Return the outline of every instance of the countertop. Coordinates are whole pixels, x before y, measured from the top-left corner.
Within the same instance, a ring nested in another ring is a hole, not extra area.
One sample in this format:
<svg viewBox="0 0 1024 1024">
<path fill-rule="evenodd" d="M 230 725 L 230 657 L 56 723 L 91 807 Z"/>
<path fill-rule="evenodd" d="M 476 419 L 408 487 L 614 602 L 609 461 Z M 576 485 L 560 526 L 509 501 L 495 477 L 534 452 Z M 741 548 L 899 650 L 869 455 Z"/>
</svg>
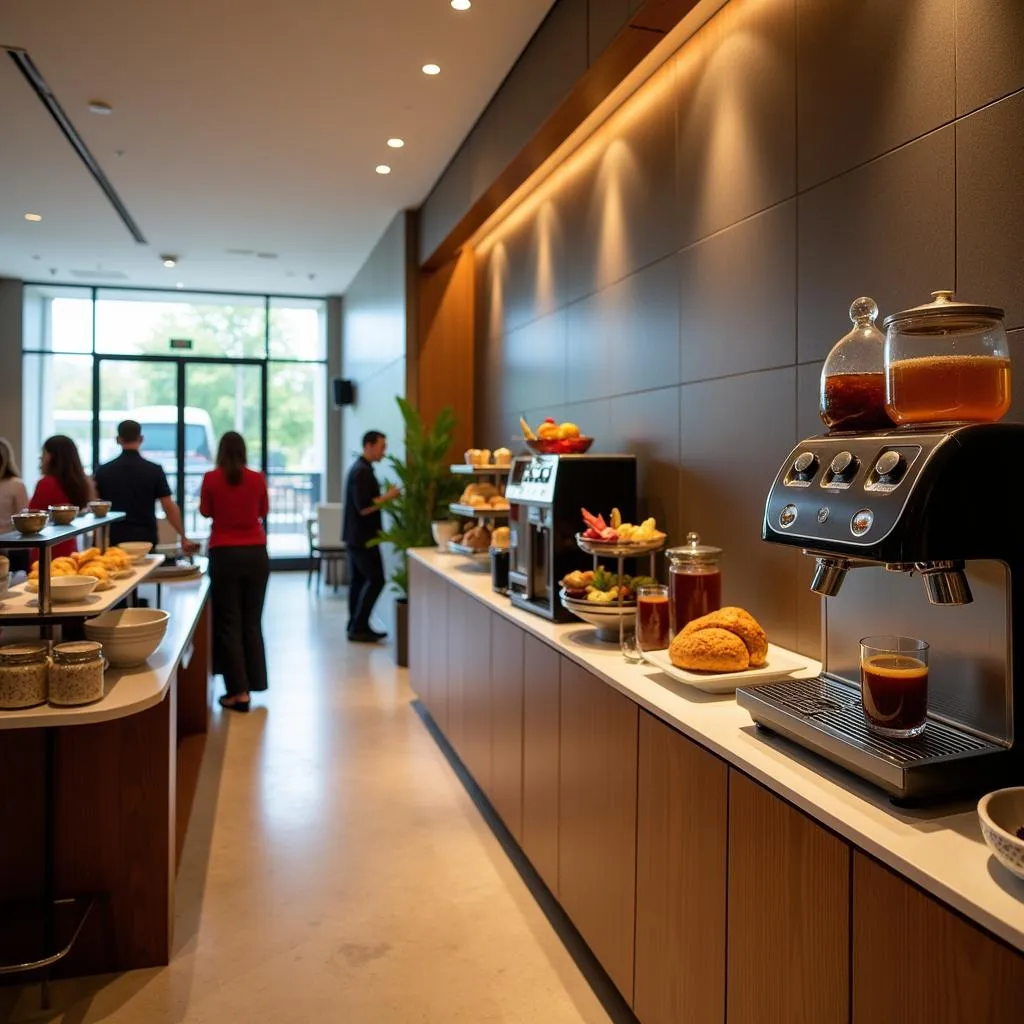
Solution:
<svg viewBox="0 0 1024 1024">
<path fill-rule="evenodd" d="M 1024 884 L 996 862 L 983 841 L 973 801 L 924 809 L 895 808 L 883 792 L 781 738 L 758 733 L 748 713 L 737 705 L 733 696 L 715 696 L 686 687 L 650 666 L 626 663 L 616 645 L 597 642 L 594 629 L 581 622 L 556 624 L 511 606 L 508 599 L 492 591 L 490 574 L 462 557 L 426 548 L 409 552 L 413 558 L 567 656 L 670 725 L 740 769 L 795 806 L 1024 953 Z"/>
<path fill-rule="evenodd" d="M 78 707 L 64 708 L 44 706 L 15 711 L 0 711 L 0 730 L 93 724 L 136 714 L 160 702 L 168 690 L 182 656 L 190 642 L 209 591 L 209 578 L 204 576 L 196 580 L 178 582 L 163 581 L 161 607 L 170 613 L 167 631 L 159 647 L 143 666 L 121 669 L 109 668 L 105 675 L 105 695 L 99 702 Z"/>
</svg>

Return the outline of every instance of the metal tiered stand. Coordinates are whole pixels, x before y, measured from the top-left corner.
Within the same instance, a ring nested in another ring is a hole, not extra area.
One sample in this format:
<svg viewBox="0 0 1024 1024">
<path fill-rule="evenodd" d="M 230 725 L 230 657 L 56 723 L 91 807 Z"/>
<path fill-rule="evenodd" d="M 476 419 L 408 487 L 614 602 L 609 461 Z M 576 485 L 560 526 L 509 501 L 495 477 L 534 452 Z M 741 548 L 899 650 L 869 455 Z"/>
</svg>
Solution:
<svg viewBox="0 0 1024 1024">
<path fill-rule="evenodd" d="M 43 891 L 41 905 L 34 911 L 42 917 L 42 954 L 34 959 L 0 965 L 0 976 L 42 971 L 42 1007 L 49 1008 L 49 968 L 65 957 L 73 947 L 94 904 L 94 897 L 57 898 L 55 888 L 56 728 L 43 728 L 45 748 L 43 828 Z M 15 531 L 0 534 L 0 549 L 39 549 L 38 613 L 22 618 L 22 622 L 38 621 L 41 639 L 52 640 L 54 626 L 70 617 L 52 612 L 50 585 L 51 550 L 56 544 L 86 533 L 95 533 L 95 546 L 105 552 L 109 542 L 109 525 L 126 517 L 124 512 L 111 512 L 106 517 L 82 516 L 69 525 L 51 525 L 34 534 L 25 534 Z M 66 942 L 58 943 L 57 922 L 59 908 L 74 911 Z"/>
<path fill-rule="evenodd" d="M 451 464 L 450 469 L 452 474 L 460 476 L 470 476 L 476 479 L 491 478 L 495 486 L 500 489 L 501 482 L 508 474 L 511 467 L 492 464 L 485 465 Z M 489 520 L 508 519 L 509 509 L 491 509 L 454 502 L 449 504 L 449 509 L 452 514 L 464 518 L 475 519 L 479 526 Z M 478 565 L 490 564 L 490 554 L 488 550 L 480 551 L 467 546 L 449 541 L 448 548 L 451 553 L 458 554 L 468 558 Z"/>
<path fill-rule="evenodd" d="M 652 540 L 631 543 L 604 542 L 586 538 L 578 533 L 575 538 L 579 549 L 593 556 L 593 567 L 596 572 L 600 560 L 614 558 L 617 563 L 617 573 L 618 595 L 615 602 L 602 607 L 616 606 L 620 609 L 617 618 L 618 633 L 617 637 L 620 647 L 624 643 L 627 617 L 621 594 L 622 583 L 624 574 L 624 562 L 628 559 L 649 555 L 649 575 L 656 579 L 656 555 L 664 546 L 666 539 L 664 534 Z M 611 627 L 598 625 L 598 639 L 613 641 L 617 638 L 608 634 Z M 567 600 L 563 593 L 562 600 L 563 606 L 575 614 L 579 614 L 577 607 L 581 602 L 566 603 Z"/>
</svg>

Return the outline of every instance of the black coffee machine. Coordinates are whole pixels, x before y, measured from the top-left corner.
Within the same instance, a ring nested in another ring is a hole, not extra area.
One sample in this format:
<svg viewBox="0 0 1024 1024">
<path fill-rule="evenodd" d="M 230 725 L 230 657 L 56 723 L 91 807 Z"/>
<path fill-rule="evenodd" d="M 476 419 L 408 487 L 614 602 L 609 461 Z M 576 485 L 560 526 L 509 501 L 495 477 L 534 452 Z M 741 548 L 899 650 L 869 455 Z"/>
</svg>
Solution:
<svg viewBox="0 0 1024 1024">
<path fill-rule="evenodd" d="M 811 589 L 822 596 L 822 673 L 818 678 L 737 689 L 737 699 L 759 726 L 780 734 L 883 788 L 895 801 L 907 803 L 986 790 L 1024 781 L 1024 615 L 1014 603 L 1014 583 L 1024 586 L 1024 530 L 1009 494 L 1024 450 L 1024 424 L 981 424 L 956 427 L 811 437 L 789 454 L 771 487 L 763 523 L 763 540 L 800 547 L 817 561 Z M 915 636 L 930 643 L 928 720 L 921 736 L 893 741 L 868 732 L 864 723 L 859 690 L 859 638 L 879 634 Z"/>
<path fill-rule="evenodd" d="M 575 617 L 564 609 L 559 600 L 559 580 L 573 570 L 590 568 L 594 560 L 579 549 L 574 536 L 585 529 L 580 510 L 584 507 L 594 514 L 608 514 L 613 506 L 618 507 L 625 521 L 636 522 L 637 468 L 634 455 L 526 455 L 513 459 L 505 494 L 510 504 L 510 543 L 509 596 L 512 604 L 554 621 L 575 621 Z"/>
</svg>

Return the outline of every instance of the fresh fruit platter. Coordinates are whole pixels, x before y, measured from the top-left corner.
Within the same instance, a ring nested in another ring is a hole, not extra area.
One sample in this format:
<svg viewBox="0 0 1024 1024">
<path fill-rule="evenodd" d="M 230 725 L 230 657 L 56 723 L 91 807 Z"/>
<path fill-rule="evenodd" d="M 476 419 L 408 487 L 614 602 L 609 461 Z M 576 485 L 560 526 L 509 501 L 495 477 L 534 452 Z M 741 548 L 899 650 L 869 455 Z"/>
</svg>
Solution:
<svg viewBox="0 0 1024 1024">
<path fill-rule="evenodd" d="M 644 545 L 664 540 L 666 535 L 657 529 L 656 520 L 652 517 L 645 520 L 639 525 L 623 522 L 619 510 L 614 508 L 608 522 L 600 515 L 593 515 L 585 509 L 580 509 L 586 528 L 579 536 L 582 540 L 597 544 L 603 543 L 614 546 L 635 544 Z"/>
<path fill-rule="evenodd" d="M 575 571 L 562 578 L 561 583 L 565 596 L 571 599 L 596 604 L 609 604 L 618 603 L 633 604 L 636 600 L 636 589 L 643 585 L 652 584 L 656 582 L 652 577 L 623 575 L 620 585 L 618 575 L 600 566 L 593 570 Z"/>
<path fill-rule="evenodd" d="M 581 454 L 587 451 L 593 443 L 594 438 L 582 435 L 579 426 L 570 422 L 558 423 L 552 418 L 547 418 L 534 431 L 524 418 L 520 417 L 520 425 L 527 448 L 539 454 Z"/>
</svg>

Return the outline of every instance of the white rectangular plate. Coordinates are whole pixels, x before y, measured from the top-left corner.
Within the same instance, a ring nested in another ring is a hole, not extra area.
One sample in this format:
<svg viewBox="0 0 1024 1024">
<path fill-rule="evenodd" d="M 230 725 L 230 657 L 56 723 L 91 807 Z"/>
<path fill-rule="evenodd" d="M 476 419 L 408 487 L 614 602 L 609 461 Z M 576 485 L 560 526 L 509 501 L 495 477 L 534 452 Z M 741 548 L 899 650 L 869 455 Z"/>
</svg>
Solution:
<svg viewBox="0 0 1024 1024">
<path fill-rule="evenodd" d="M 799 671 L 810 669 L 817 662 L 769 643 L 766 663 L 763 667 L 741 671 L 725 673 L 697 672 L 676 667 L 671 662 L 668 651 L 643 652 L 644 660 L 678 681 L 710 693 L 727 693 L 735 691 L 737 686 L 758 681 L 783 678 Z"/>
</svg>

